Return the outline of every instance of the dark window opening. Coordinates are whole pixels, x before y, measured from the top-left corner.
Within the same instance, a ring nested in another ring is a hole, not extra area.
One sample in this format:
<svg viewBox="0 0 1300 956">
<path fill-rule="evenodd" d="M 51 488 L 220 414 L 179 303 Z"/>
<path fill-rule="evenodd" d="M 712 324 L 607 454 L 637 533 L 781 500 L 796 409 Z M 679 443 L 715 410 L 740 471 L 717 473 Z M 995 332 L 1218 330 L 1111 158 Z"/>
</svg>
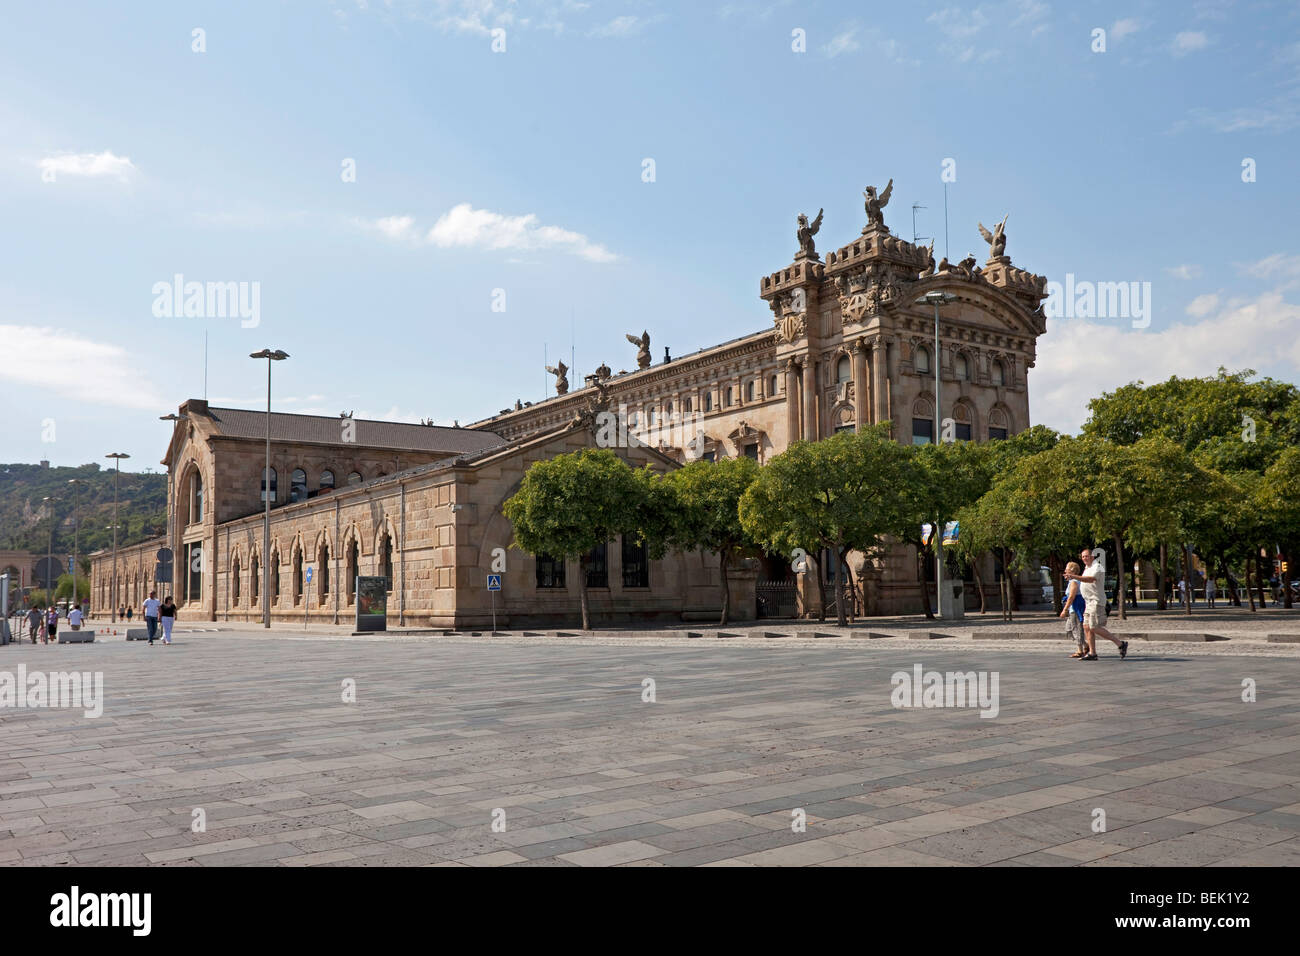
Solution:
<svg viewBox="0 0 1300 956">
<path fill-rule="evenodd" d="M 608 588 L 607 555 L 607 543 L 600 543 L 585 555 L 586 573 L 586 584 L 588 588 Z"/>
<path fill-rule="evenodd" d="M 912 418 L 912 443 L 915 445 L 921 445 L 933 443 L 933 423 L 930 419 Z"/>
<path fill-rule="evenodd" d="M 622 540 L 622 565 L 623 587 L 628 588 L 648 588 L 648 556 L 645 544 L 625 535 Z"/>
<path fill-rule="evenodd" d="M 540 553 L 536 558 L 536 584 L 537 588 L 562 589 L 566 587 L 565 570 L 565 561 Z"/>
</svg>

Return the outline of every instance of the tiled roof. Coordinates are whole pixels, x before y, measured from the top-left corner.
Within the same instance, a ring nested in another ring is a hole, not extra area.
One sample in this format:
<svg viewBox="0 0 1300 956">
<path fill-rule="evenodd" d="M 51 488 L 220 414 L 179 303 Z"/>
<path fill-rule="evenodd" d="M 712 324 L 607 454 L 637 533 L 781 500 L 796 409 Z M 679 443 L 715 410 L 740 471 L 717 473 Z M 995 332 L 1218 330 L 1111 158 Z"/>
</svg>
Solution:
<svg viewBox="0 0 1300 956">
<path fill-rule="evenodd" d="M 274 412 L 270 415 L 272 440 L 337 445 L 353 444 L 358 447 L 381 448 L 457 454 L 478 452 L 506 443 L 500 435 L 486 430 L 355 419 L 355 442 L 344 443 L 341 418 Z M 227 408 L 209 408 L 208 413 L 220 436 L 241 439 L 264 439 L 266 434 L 266 412 Z"/>
</svg>

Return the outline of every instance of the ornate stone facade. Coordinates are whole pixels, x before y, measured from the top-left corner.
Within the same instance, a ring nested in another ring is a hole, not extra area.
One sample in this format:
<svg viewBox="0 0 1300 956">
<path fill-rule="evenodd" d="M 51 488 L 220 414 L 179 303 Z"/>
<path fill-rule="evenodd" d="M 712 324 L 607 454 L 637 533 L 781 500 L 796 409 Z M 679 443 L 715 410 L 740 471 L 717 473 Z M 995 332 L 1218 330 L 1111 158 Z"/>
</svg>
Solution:
<svg viewBox="0 0 1300 956">
<path fill-rule="evenodd" d="M 1002 224 L 987 236 L 993 255 L 981 270 L 970 256 L 955 266 L 890 233 L 882 215 L 891 190 L 864 193 L 868 223 L 857 239 L 820 257 L 812 240 L 823 222 L 800 220 L 795 261 L 760 279 L 759 294 L 774 316 L 771 326 L 719 345 L 652 365 L 649 332 L 624 337 L 637 347 L 637 370 L 615 376 L 604 366 L 571 391 L 563 363 L 554 368 L 558 394 L 535 404 L 519 405 L 461 430 L 360 421 L 350 442 L 340 419 L 273 415 L 272 462 L 276 477 L 270 555 L 278 588 L 273 614 L 278 618 L 348 620 L 352 576 L 387 573 L 394 583 L 389 616 L 402 623 L 449 627 L 488 626 L 491 613 L 484 581 L 492 548 L 509 546 L 511 534 L 500 509 L 533 461 L 595 443 L 599 410 L 618 410 L 628 432 L 640 438 L 616 449 L 631 462 L 666 470 L 691 457 L 751 456 L 763 463 L 793 443 L 886 421 L 898 441 L 931 440 L 949 425 L 955 437 L 980 441 L 1012 435 L 1029 426 L 1027 378 L 1044 324 L 1045 278 L 1011 265 Z M 184 618 L 260 621 L 261 478 L 265 449 L 264 414 L 185 402 L 164 461 L 170 476 L 170 536 L 120 553 L 118 603 L 142 601 L 157 549 L 166 542 L 177 556 L 175 591 Z M 717 562 L 712 556 L 680 555 L 649 563 L 649 574 L 622 575 L 624 553 L 617 541 L 607 546 L 606 587 L 592 589 L 592 608 L 600 621 L 709 616 L 720 599 Z M 498 622 L 510 626 L 570 625 L 577 616 L 576 565 L 551 574 L 567 584 L 544 587 L 534 559 L 510 550 Z M 869 566 L 859 561 L 868 614 L 915 613 L 922 602 L 913 549 L 897 545 Z M 111 560 L 94 555 L 93 603 L 106 607 Z M 738 590 L 737 620 L 754 616 L 753 587 Z M 940 308 L 937 351 L 934 306 L 918 300 L 933 291 L 954 297 Z M 942 384 L 939 408 L 933 390 L 936 363 Z M 767 574 L 785 573 L 770 561 Z"/>
</svg>

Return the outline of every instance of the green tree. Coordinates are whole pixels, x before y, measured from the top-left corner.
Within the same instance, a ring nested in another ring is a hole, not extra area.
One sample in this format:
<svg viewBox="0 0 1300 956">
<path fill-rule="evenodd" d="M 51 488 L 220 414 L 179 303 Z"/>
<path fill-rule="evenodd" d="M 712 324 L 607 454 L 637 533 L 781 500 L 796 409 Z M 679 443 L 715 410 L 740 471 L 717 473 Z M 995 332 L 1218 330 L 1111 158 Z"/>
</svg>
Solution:
<svg viewBox="0 0 1300 956">
<path fill-rule="evenodd" d="M 897 489 L 896 521 L 890 531 L 900 540 L 913 545 L 917 549 L 918 575 L 921 585 L 924 611 L 927 618 L 933 618 L 926 575 L 926 562 L 932 562 L 942 549 L 942 530 L 961 510 L 972 505 L 990 488 L 992 453 L 997 444 L 981 445 L 966 440 L 919 446 L 905 446 L 906 463 L 902 469 Z M 923 535 L 924 524 L 929 524 L 934 531 L 926 540 Z"/>
<path fill-rule="evenodd" d="M 72 598 L 73 589 L 73 578 L 71 574 L 66 573 L 59 576 L 55 588 L 55 600 L 59 601 Z M 78 576 L 76 582 L 77 602 L 84 602 L 89 600 L 90 592 L 90 582 L 85 576 Z"/>
<path fill-rule="evenodd" d="M 610 449 L 586 449 L 534 463 L 526 473 L 517 492 L 503 504 L 503 511 L 513 528 L 514 546 L 534 556 L 543 554 L 552 558 L 579 561 L 579 590 L 583 630 L 591 630 L 587 585 L 588 554 L 597 546 L 625 533 L 642 537 L 646 516 L 645 497 L 650 481 L 640 477 Z"/>
<path fill-rule="evenodd" d="M 667 474 L 662 483 L 672 494 L 672 505 L 665 509 L 673 518 L 666 537 L 670 547 L 680 551 L 705 550 L 719 555 L 722 592 L 720 624 L 727 625 L 729 618 L 729 596 L 728 567 L 733 556 L 738 552 L 755 548 L 757 544 L 746 532 L 740 520 L 739 507 L 741 498 L 758 476 L 760 470 L 756 461 L 744 456 L 712 462 L 697 460 Z"/>
<path fill-rule="evenodd" d="M 837 619 L 840 625 L 848 623 L 845 606 L 846 558 L 850 550 L 872 553 L 880 546 L 880 539 L 898 524 L 898 490 L 904 474 L 906 450 L 888 437 L 888 427 L 881 424 L 857 434 L 843 432 L 817 442 L 796 442 L 762 468 L 740 501 L 740 521 L 746 533 L 770 552 L 791 555 L 797 547 L 811 555 L 821 548 L 827 548 L 837 561 Z"/>
</svg>

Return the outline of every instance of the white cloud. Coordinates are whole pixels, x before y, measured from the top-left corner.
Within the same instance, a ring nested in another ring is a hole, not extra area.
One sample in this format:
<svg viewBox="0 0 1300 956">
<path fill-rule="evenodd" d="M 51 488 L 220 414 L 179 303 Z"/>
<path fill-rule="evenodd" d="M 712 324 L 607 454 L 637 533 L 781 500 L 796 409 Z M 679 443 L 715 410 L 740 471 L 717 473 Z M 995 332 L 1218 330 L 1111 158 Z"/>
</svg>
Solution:
<svg viewBox="0 0 1300 956">
<path fill-rule="evenodd" d="M 0 379 L 37 390 L 31 395 L 51 393 L 94 405 L 157 410 L 173 404 L 156 390 L 151 376 L 139 373 L 141 359 L 135 351 L 114 343 L 97 342 L 73 332 L 38 326 L 0 325 L 0 353 L 7 358 L 0 365 Z"/>
<path fill-rule="evenodd" d="M 1219 295 L 1212 293 L 1196 296 L 1186 307 L 1187 314 L 1197 318 L 1202 318 L 1214 311 L 1219 306 Z"/>
<path fill-rule="evenodd" d="M 1120 40 L 1140 30 L 1141 26 L 1138 20 L 1134 18 L 1123 18 L 1116 21 L 1112 26 L 1110 32 L 1110 38 L 1113 40 Z"/>
<path fill-rule="evenodd" d="M 1031 420 L 1065 431 L 1077 432 L 1086 418 L 1088 400 L 1133 381 L 1158 382 L 1171 376 L 1196 377 L 1211 375 L 1222 365 L 1232 371 L 1248 368 L 1290 380 L 1300 377 L 1300 306 L 1285 301 L 1280 291 L 1271 291 L 1250 299 L 1233 299 L 1204 314 L 1200 321 L 1176 324 L 1159 331 L 1086 321 L 1057 320 L 1039 345 L 1036 367 L 1030 372 Z"/>
<path fill-rule="evenodd" d="M 852 28 L 833 37 L 830 42 L 823 47 L 824 54 L 829 58 L 833 58 L 841 54 L 855 52 L 860 48 L 860 43 L 856 40 L 857 28 Z"/>
<path fill-rule="evenodd" d="M 127 181 L 132 174 L 138 171 L 129 158 L 117 156 L 110 151 L 100 153 L 60 154 L 43 158 L 38 163 L 43 179 L 56 181 L 63 177 L 106 178 L 115 178 L 121 181 Z"/>
<path fill-rule="evenodd" d="M 602 25 L 593 28 L 588 31 L 587 36 L 595 38 L 624 38 L 641 33 L 653 20 L 649 20 L 633 15 L 621 15 Z"/>
<path fill-rule="evenodd" d="M 927 22 L 935 25 L 942 33 L 955 40 L 966 40 L 980 32 L 989 22 L 987 15 L 978 7 L 967 13 L 958 7 L 946 7 L 927 16 Z"/>
<path fill-rule="evenodd" d="M 1200 265 L 1196 264 L 1182 264 L 1175 267 L 1168 268 L 1164 271 L 1179 279 L 1186 280 L 1197 278 L 1201 275 L 1202 269 Z"/>
<path fill-rule="evenodd" d="M 1207 47 L 1209 42 L 1206 34 L 1199 31 L 1185 31 L 1177 34 L 1172 42 L 1172 50 L 1174 54 L 1179 56 L 1199 51 Z"/>
<path fill-rule="evenodd" d="M 1300 279 L 1300 255 L 1291 255 L 1280 253 L 1275 253 L 1253 263 L 1241 264 L 1237 266 L 1240 273 L 1257 279 L 1274 280 L 1279 279 L 1288 280 L 1284 288 L 1293 287 L 1295 280 Z"/>
<path fill-rule="evenodd" d="M 615 261 L 618 257 L 601 244 L 593 242 L 583 234 L 555 226 L 540 224 L 535 214 L 511 216 L 475 208 L 470 203 L 461 203 L 442 215 L 423 237 L 422 241 L 440 248 L 478 248 L 492 250 L 532 251 L 552 249 L 570 253 L 590 261 L 603 263 Z M 397 241 L 421 241 L 412 216 L 390 216 L 375 220 L 352 220 L 359 227 Z"/>
</svg>

